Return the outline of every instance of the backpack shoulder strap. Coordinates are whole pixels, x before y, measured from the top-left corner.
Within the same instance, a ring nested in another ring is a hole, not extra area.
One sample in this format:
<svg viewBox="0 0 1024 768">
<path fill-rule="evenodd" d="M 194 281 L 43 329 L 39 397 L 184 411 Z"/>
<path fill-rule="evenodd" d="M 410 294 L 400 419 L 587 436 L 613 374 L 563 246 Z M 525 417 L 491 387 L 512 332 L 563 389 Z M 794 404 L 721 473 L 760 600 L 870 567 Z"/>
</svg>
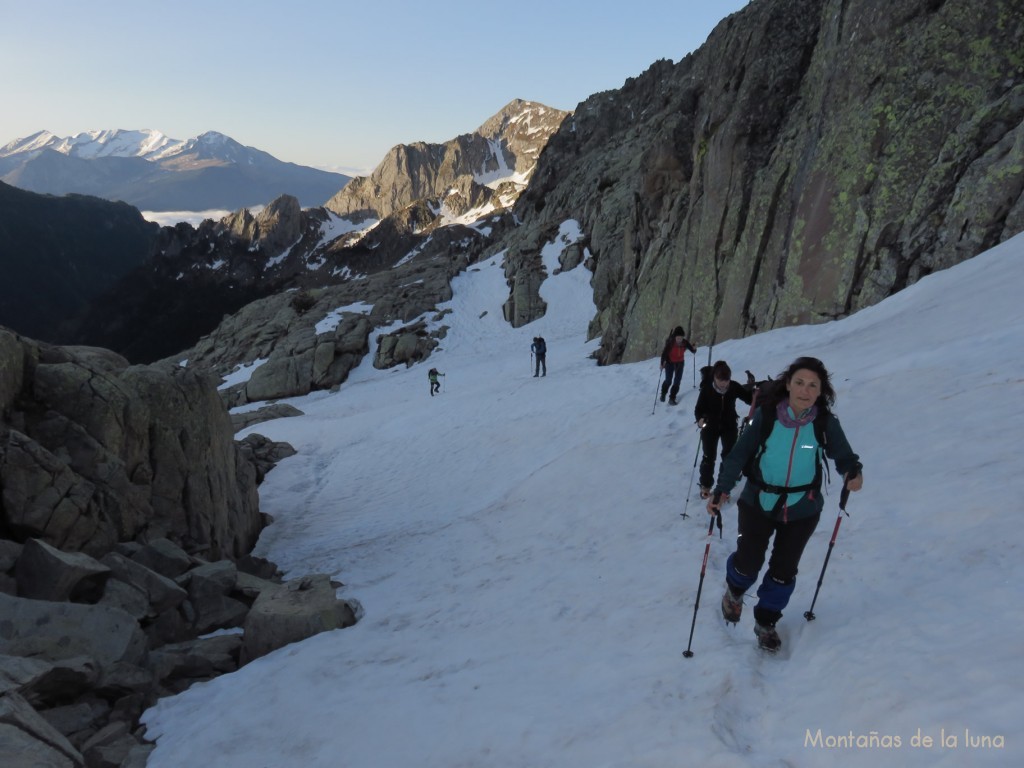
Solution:
<svg viewBox="0 0 1024 768">
<path fill-rule="evenodd" d="M 777 419 L 775 408 L 766 403 L 762 403 L 756 410 L 760 413 L 758 443 L 757 447 L 744 467 L 743 474 L 747 477 L 758 482 L 762 482 L 759 467 L 760 459 L 765 450 L 767 441 L 771 433 Z"/>
</svg>

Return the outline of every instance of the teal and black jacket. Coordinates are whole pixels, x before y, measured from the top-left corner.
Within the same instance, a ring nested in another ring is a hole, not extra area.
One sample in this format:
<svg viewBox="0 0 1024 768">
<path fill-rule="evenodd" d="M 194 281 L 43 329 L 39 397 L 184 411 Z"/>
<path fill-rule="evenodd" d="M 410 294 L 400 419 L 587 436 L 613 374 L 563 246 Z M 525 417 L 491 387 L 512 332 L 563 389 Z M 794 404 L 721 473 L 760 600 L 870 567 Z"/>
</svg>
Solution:
<svg viewBox="0 0 1024 768">
<path fill-rule="evenodd" d="M 777 521 L 786 521 L 807 518 L 820 514 L 825 504 L 821 493 L 822 475 L 822 455 L 834 461 L 836 469 L 841 477 L 860 468 L 859 456 L 853 452 L 837 417 L 829 412 L 819 417 L 820 427 L 816 430 L 812 421 L 800 426 L 787 426 L 772 413 L 766 417 L 763 406 L 757 409 L 751 423 L 744 431 L 733 448 L 723 460 L 714 493 L 729 494 L 744 473 L 748 478 L 739 499 Z M 774 421 L 766 438 L 762 441 L 766 418 Z M 795 419 L 795 415 L 787 406 L 789 415 Z"/>
</svg>

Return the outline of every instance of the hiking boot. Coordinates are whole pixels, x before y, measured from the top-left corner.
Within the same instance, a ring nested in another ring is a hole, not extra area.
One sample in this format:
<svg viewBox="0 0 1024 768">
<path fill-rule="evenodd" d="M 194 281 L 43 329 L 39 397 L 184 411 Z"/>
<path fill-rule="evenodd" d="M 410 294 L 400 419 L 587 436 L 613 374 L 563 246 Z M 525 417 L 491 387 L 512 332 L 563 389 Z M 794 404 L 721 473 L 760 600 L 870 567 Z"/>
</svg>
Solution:
<svg viewBox="0 0 1024 768">
<path fill-rule="evenodd" d="M 660 396 L 660 400 L 661 402 L 665 402 L 666 398 L 666 392 L 662 392 Z"/>
<path fill-rule="evenodd" d="M 706 499 L 710 498 L 711 494 L 711 489 L 708 487 L 701 486 L 700 491 L 700 499 Z"/>
<path fill-rule="evenodd" d="M 736 595 L 733 591 L 731 587 L 727 584 L 725 592 L 722 599 L 721 606 L 723 617 L 725 621 L 736 624 L 740 620 L 743 604 L 742 599 L 742 595 Z"/>
<path fill-rule="evenodd" d="M 766 624 L 756 623 L 754 629 L 758 642 L 759 647 L 765 651 L 774 653 L 781 648 L 782 643 L 774 624 Z"/>
<path fill-rule="evenodd" d="M 669 401 L 669 404 L 675 406 L 673 405 L 677 405 L 677 401 L 675 397 L 671 397 Z"/>
</svg>

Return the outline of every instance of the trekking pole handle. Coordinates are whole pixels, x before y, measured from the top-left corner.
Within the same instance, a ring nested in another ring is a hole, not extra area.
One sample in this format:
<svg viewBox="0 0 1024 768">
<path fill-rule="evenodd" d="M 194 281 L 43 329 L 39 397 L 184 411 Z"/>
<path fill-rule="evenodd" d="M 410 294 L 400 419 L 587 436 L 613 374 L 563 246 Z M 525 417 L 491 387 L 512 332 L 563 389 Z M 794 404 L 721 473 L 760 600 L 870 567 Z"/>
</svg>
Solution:
<svg viewBox="0 0 1024 768">
<path fill-rule="evenodd" d="M 841 493 L 839 506 L 841 511 L 849 515 L 846 511 L 846 506 L 850 493 L 847 483 L 854 479 L 859 475 L 860 471 L 859 469 L 854 469 L 849 475 L 844 478 L 844 485 Z"/>
</svg>

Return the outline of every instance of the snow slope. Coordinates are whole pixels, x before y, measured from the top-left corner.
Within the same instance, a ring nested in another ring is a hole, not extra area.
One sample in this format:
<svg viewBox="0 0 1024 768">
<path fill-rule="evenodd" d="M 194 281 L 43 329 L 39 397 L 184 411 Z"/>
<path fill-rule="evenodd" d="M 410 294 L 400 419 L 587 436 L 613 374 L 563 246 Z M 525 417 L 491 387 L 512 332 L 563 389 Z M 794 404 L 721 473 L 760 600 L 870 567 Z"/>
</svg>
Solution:
<svg viewBox="0 0 1024 768">
<path fill-rule="evenodd" d="M 512 329 L 500 319 L 507 290 L 498 259 L 477 266 L 455 279 L 448 335 L 427 364 L 384 372 L 363 364 L 339 392 L 293 400 L 307 415 L 258 425 L 253 430 L 293 444 L 300 453 L 277 466 L 261 488 L 261 507 L 275 517 L 256 550 L 294 575 L 326 571 L 345 583 L 338 596 L 357 600 L 366 612 L 358 625 L 286 647 L 237 671 L 160 702 L 143 717 L 157 744 L 151 768 L 206 764 L 214 754 L 218 765 L 376 768 L 710 766 L 1000 766 L 1024 764 L 1021 732 L 1024 619 L 1020 610 L 1023 476 L 1017 438 L 1024 430 L 1024 235 L 839 322 L 780 330 L 722 344 L 710 355 L 763 378 L 804 354 L 821 357 L 833 373 L 839 417 L 866 470 L 864 491 L 852 495 L 815 609 L 817 621 L 804 621 L 836 517 L 839 487 L 833 483 L 820 526 L 808 546 L 793 601 L 779 627 L 786 646 L 775 658 L 756 650 L 749 608 L 736 628 L 724 626 L 718 609 L 725 561 L 735 542 L 735 507 L 726 508 L 724 539 L 713 537 L 690 659 L 685 659 L 708 523 L 690 483 L 698 437 L 693 426 L 692 360 L 688 361 L 680 406 L 655 405 L 658 361 L 597 368 L 584 335 L 594 310 L 584 268 L 550 276 L 541 288 L 549 313 L 524 328 Z M 531 377 L 529 347 L 536 334 L 548 341 L 548 377 Z M 426 370 L 434 365 L 447 374 L 439 397 L 429 397 Z M 567 222 L 560 238 L 572 241 L 578 232 Z M 544 255 L 551 275 L 557 247 Z"/>
</svg>

